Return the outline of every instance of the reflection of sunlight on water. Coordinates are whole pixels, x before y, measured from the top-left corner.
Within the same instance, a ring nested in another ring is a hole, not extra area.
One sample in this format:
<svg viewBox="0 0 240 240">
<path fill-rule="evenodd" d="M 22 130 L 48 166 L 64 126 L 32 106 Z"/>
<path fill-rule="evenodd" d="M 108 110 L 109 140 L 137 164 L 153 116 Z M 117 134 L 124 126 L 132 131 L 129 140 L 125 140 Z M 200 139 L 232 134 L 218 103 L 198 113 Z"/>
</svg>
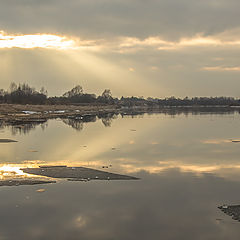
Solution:
<svg viewBox="0 0 240 240">
<path fill-rule="evenodd" d="M 32 164 L 32 165 L 21 164 L 15 165 L 17 164 L 6 164 L 4 165 L 0 165 L 0 179 L 3 180 L 11 178 L 32 178 L 35 176 L 28 174 L 24 173 L 21 169 L 20 171 L 21 168 L 29 167 L 33 167 L 37 166 Z"/>
</svg>

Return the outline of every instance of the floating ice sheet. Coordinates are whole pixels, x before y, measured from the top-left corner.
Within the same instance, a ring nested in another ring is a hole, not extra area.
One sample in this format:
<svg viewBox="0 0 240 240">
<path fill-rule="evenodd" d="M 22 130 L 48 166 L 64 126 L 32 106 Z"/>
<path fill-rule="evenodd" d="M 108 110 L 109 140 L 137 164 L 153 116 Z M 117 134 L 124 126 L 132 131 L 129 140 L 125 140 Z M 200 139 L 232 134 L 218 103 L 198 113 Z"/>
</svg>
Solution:
<svg viewBox="0 0 240 240">
<path fill-rule="evenodd" d="M 138 178 L 130 176 L 117 174 L 88 168 L 81 167 L 77 167 L 55 166 L 41 166 L 43 167 L 35 168 L 22 168 L 21 170 L 25 173 L 36 175 L 39 175 L 54 178 L 64 178 L 76 180 L 76 181 L 81 180 L 133 180 L 137 180 Z"/>
<path fill-rule="evenodd" d="M 0 143 L 8 143 L 17 142 L 17 141 L 9 139 L 0 139 Z"/>
<path fill-rule="evenodd" d="M 224 205 L 217 207 L 226 214 L 233 217 L 231 218 L 240 222 L 240 205 Z"/>
</svg>

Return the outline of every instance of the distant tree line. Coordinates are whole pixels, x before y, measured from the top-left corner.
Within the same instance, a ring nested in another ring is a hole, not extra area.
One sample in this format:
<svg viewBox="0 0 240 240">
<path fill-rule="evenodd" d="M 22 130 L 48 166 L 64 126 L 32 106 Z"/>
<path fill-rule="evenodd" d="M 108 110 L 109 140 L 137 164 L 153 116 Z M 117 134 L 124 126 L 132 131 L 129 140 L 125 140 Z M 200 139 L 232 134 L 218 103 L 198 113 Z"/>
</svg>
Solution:
<svg viewBox="0 0 240 240">
<path fill-rule="evenodd" d="M 97 96 L 94 94 L 83 93 L 83 89 L 79 84 L 72 89 L 66 92 L 60 97 L 48 97 L 47 90 L 43 87 L 38 91 L 34 88 L 25 83 L 21 84 L 11 83 L 8 91 L 4 90 L 5 89 L 0 89 L 0 103 L 17 104 L 71 104 L 92 103 L 111 104 L 115 104 L 117 100 L 112 97 L 112 93 L 109 89 L 105 89 L 101 95 Z"/>
<path fill-rule="evenodd" d="M 36 89 L 31 87 L 27 84 L 23 83 L 18 85 L 14 83 L 11 83 L 9 92 L 2 89 L 0 89 L 0 102 L 2 103 L 21 104 L 30 104 L 28 103 L 35 104 L 45 104 L 45 103 L 47 99 L 47 91 L 42 87 L 40 91 L 36 91 Z"/>
<path fill-rule="evenodd" d="M 48 97 L 48 91 L 43 87 L 38 91 L 34 88 L 25 83 L 21 84 L 11 83 L 9 89 L 9 90 L 0 89 L 0 103 L 17 104 L 84 104 L 113 104 L 121 106 L 129 107 L 138 106 L 146 106 L 150 107 L 159 106 L 240 106 L 240 100 L 230 97 L 208 97 L 178 98 L 172 97 L 163 99 L 155 98 L 150 98 L 150 97 L 146 99 L 142 97 L 122 97 L 119 99 L 113 97 L 111 92 L 109 89 L 105 89 L 101 95 L 97 96 L 94 94 L 84 93 L 83 88 L 79 85 L 64 93 L 62 96 Z"/>
<path fill-rule="evenodd" d="M 158 105 L 167 106 L 236 106 L 240 105 L 240 100 L 232 97 L 196 97 L 190 98 L 186 97 L 182 99 L 173 97 L 169 97 L 171 98 L 159 99 L 154 99 L 148 98 L 148 101 L 153 103 L 157 103 Z"/>
</svg>

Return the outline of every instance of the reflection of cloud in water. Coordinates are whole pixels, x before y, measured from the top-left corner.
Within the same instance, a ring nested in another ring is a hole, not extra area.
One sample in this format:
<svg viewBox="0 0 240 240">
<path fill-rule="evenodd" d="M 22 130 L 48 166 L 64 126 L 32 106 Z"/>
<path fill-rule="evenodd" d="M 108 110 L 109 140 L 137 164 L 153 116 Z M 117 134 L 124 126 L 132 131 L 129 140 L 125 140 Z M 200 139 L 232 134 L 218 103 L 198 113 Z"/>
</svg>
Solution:
<svg viewBox="0 0 240 240">
<path fill-rule="evenodd" d="M 0 225 L 1 237 L 7 239 L 61 239 L 76 240 L 80 238 L 85 240 L 92 239 L 106 240 L 111 239 L 139 240 L 144 239 L 176 239 L 180 240 L 193 239 L 224 239 L 239 240 L 239 225 L 235 225 L 216 208 L 223 204 L 239 204 L 240 195 L 239 191 L 240 185 L 239 144 L 225 144 L 225 139 L 238 139 L 239 127 L 239 115 L 233 119 L 225 115 L 221 116 L 211 115 L 198 116 L 190 115 L 186 116 L 182 115 L 172 118 L 161 114 L 159 115 L 147 115 L 142 118 L 118 118 L 110 128 L 104 128 L 100 120 L 93 124 L 86 124 L 83 132 L 75 131 L 58 121 L 49 121 L 49 128 L 43 132 L 38 127 L 31 134 L 18 136 L 18 143 L 0 146 L 1 160 L 16 161 L 15 156 L 19 157 L 19 162 L 23 162 L 27 157 L 36 156 L 47 165 L 58 165 L 79 166 L 100 167 L 112 164 L 111 172 L 119 172 L 139 177 L 141 181 L 111 181 L 82 183 L 61 181 L 61 184 L 46 185 L 44 194 L 35 191 L 40 187 L 1 187 L 1 199 L 0 203 L 1 215 Z M 20 168 L 38 166 L 40 162 L 30 160 L 22 165 L 0 165 L 0 179 L 7 179 L 11 177 L 30 178 L 19 171 Z M 28 149 L 36 149 L 40 152 L 36 154 L 29 153 Z M 4 137 L 8 138 L 11 134 L 6 130 Z M 117 151 L 112 151 L 111 147 L 116 147 Z M 132 140 L 136 144 L 129 144 Z M 215 219 L 224 219 L 219 222 Z M 137 129 L 136 132 L 129 129 Z"/>
<path fill-rule="evenodd" d="M 169 168 L 178 168 L 182 171 L 207 172 L 222 172 L 222 169 L 238 166 L 239 150 L 238 144 L 220 144 L 225 143 L 226 139 L 238 139 L 237 133 L 238 127 L 238 117 L 225 115 L 206 115 L 197 117 L 193 115 L 186 116 L 182 115 L 172 119 L 162 114 L 157 114 L 153 115 L 146 115 L 142 118 L 135 117 L 119 118 L 115 120 L 111 128 L 104 128 L 100 119 L 109 116 L 103 115 L 97 117 L 97 121 L 93 124 L 86 124 L 84 130 L 79 132 L 67 127 L 61 121 L 49 120 L 49 127 L 44 133 L 38 128 L 32 134 L 19 136 L 17 144 L 5 146 L 0 149 L 2 162 L 22 162 L 25 160 L 39 159 L 53 165 L 82 166 L 96 168 L 111 164 L 114 171 L 123 173 L 127 172 L 129 173 L 138 170 L 147 170 L 151 172 L 163 171 Z M 79 129 L 82 129 L 82 123 L 81 118 L 77 121 L 70 119 L 66 119 L 71 126 L 70 122 Z M 27 152 L 30 149 L 37 149 L 39 152 L 35 154 Z M 94 119 L 89 115 L 85 117 L 90 121 Z M 116 148 L 116 151 L 112 151 L 112 147 Z M 133 132 L 130 129 L 138 129 Z M 210 121 L 214 118 L 214 122 Z"/>
<path fill-rule="evenodd" d="M 64 183 L 56 185 L 45 185 L 46 194 L 35 193 L 36 189 L 14 188 L 15 190 L 3 189 L 1 193 L 2 197 L 0 202 L 1 216 L 1 236 L 7 239 L 56 239 L 61 240 L 65 239 L 72 240 L 82 239 L 86 240 L 95 239 L 103 240 L 110 239 L 140 240 L 151 239 L 174 239 L 182 240 L 191 239 L 214 239 L 223 240 L 228 239 L 239 240 L 239 225 L 232 224 L 216 207 L 224 203 L 228 204 L 238 200 L 240 183 L 226 180 L 211 174 L 205 174 L 198 176 L 191 173 L 182 173 L 176 170 L 171 170 L 158 174 L 149 174 L 145 172 L 137 173 L 143 181 L 125 182 L 102 182 L 86 184 L 72 183 Z M 224 219 L 218 223 L 216 219 Z M 18 221 L 20 216 L 23 221 Z M 11 230 L 14 225 L 14 231 Z"/>
<path fill-rule="evenodd" d="M 131 161 L 124 159 L 123 159 L 121 164 L 120 165 L 126 172 L 131 173 L 137 171 L 147 171 L 150 173 L 158 173 L 173 168 L 179 169 L 182 172 L 192 172 L 196 173 L 213 172 L 220 171 L 223 167 L 225 170 L 226 166 L 224 165 L 193 165 L 189 164 L 189 165 L 178 162 L 171 161 L 165 162 L 159 162 L 159 165 L 155 166 L 151 166 L 135 167 L 136 161 L 137 160 L 133 161 L 132 159 L 133 164 L 130 164 Z M 240 165 L 228 166 L 230 168 L 240 168 Z"/>
<path fill-rule="evenodd" d="M 231 140 L 221 139 L 208 139 L 206 140 L 200 141 L 204 144 L 221 144 L 233 142 Z"/>
<path fill-rule="evenodd" d="M 122 168 L 125 173 L 131 174 L 137 171 L 146 171 L 150 173 L 159 173 L 167 171 L 170 169 L 177 169 L 181 172 L 191 172 L 195 174 L 209 173 L 218 174 L 219 176 L 231 178 L 230 174 L 233 170 L 240 173 L 240 165 L 238 164 L 210 164 L 212 163 L 206 164 L 194 164 L 196 165 L 190 164 L 184 164 L 183 162 L 173 161 L 170 160 L 165 162 L 159 161 L 158 165 L 151 166 L 149 165 L 142 166 L 136 167 L 137 161 L 138 160 L 134 159 L 129 159 L 121 158 L 123 159 L 118 159 L 120 167 Z"/>
</svg>

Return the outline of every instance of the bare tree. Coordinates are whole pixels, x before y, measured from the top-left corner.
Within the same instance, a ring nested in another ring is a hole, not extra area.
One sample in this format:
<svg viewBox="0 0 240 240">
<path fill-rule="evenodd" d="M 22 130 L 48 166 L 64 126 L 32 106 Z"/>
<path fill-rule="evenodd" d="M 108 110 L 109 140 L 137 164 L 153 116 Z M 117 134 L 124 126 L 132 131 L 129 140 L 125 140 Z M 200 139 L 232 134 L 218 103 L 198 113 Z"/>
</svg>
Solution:
<svg viewBox="0 0 240 240">
<path fill-rule="evenodd" d="M 17 84 L 13 82 L 11 82 L 10 87 L 10 91 L 11 93 L 17 90 L 18 88 Z"/>
<path fill-rule="evenodd" d="M 63 94 L 63 97 L 69 97 L 67 98 L 71 97 L 84 95 L 83 94 L 83 88 L 79 85 L 76 86 L 71 90 Z"/>
<path fill-rule="evenodd" d="M 112 94 L 110 89 L 105 89 L 103 93 L 102 92 L 102 97 L 108 99 L 112 99 Z"/>
<path fill-rule="evenodd" d="M 0 89 L 0 96 L 3 97 L 6 93 L 4 89 Z"/>
<path fill-rule="evenodd" d="M 48 94 L 47 90 L 43 87 L 41 87 L 40 92 L 42 94 L 47 96 Z"/>
</svg>

